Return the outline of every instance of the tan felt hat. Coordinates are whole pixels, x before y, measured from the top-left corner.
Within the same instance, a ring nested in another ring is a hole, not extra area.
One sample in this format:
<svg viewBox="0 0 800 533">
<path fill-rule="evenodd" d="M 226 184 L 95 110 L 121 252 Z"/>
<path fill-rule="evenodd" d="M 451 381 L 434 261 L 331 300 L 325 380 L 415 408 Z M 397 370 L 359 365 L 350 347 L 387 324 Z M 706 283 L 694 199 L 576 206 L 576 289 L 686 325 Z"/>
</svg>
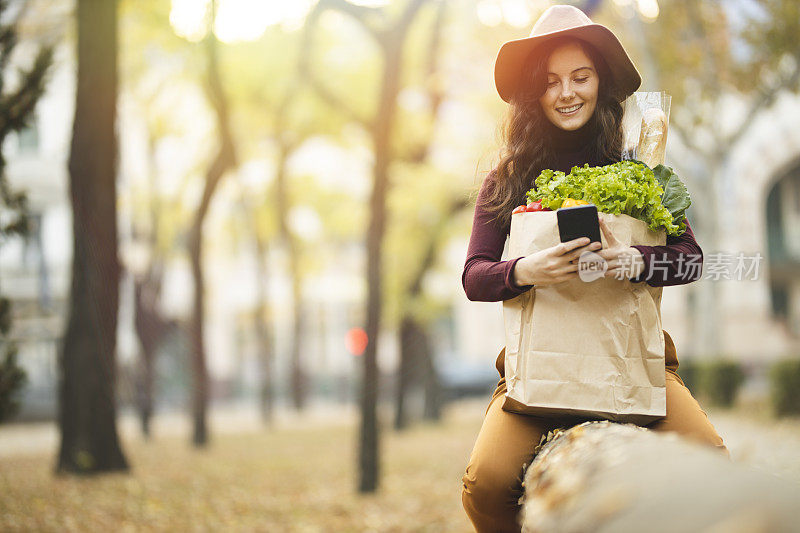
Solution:
<svg viewBox="0 0 800 533">
<path fill-rule="evenodd" d="M 547 9 L 535 23 L 529 37 L 510 41 L 503 44 L 498 53 L 495 63 L 495 82 L 498 93 L 504 101 L 509 102 L 519 85 L 523 66 L 528 56 L 537 46 L 554 37 L 567 36 L 578 38 L 593 45 L 603 57 L 611 70 L 618 92 L 618 97 L 621 102 L 641 85 L 641 77 L 624 48 L 613 32 L 603 25 L 592 22 L 587 15 L 577 8 L 569 5 L 554 5 Z"/>
</svg>

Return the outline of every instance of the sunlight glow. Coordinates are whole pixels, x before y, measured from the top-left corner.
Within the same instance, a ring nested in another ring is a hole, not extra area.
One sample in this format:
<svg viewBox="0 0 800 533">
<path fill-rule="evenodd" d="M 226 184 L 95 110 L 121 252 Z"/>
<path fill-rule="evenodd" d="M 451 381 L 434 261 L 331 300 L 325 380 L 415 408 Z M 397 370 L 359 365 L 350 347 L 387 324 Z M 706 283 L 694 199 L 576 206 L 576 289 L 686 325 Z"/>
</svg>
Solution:
<svg viewBox="0 0 800 533">
<path fill-rule="evenodd" d="M 218 2 L 218 9 L 215 24 L 215 33 L 222 42 L 249 41 L 258 39 L 264 32 L 269 25 L 280 22 L 285 6 L 293 4 L 291 2 L 248 0 L 223 0 Z"/>
<path fill-rule="evenodd" d="M 503 17 L 508 25 L 519 28 L 527 28 L 532 24 L 531 13 L 525 1 L 526 0 L 501 0 L 501 6 Z"/>
<path fill-rule="evenodd" d="M 216 19 L 214 23 L 214 31 L 217 38 L 226 43 L 257 40 L 270 25 L 281 24 L 285 30 L 290 31 L 301 27 L 304 18 L 317 0 L 295 0 L 291 1 L 273 0 L 218 0 Z M 205 37 L 207 30 L 207 18 L 211 4 L 211 0 L 172 0 L 170 22 L 176 34 L 190 41 L 197 42 Z"/>
<path fill-rule="evenodd" d="M 657 0 L 637 0 L 637 7 L 645 21 L 652 22 L 656 20 L 659 14 L 659 6 Z"/>
<path fill-rule="evenodd" d="M 477 4 L 477 16 L 480 22 L 486 26 L 494 27 L 500 24 L 503 19 L 503 14 L 498 4 L 490 0 L 483 0 Z"/>
<path fill-rule="evenodd" d="M 207 25 L 207 16 L 210 5 L 210 0 L 172 0 L 172 4 L 170 14 L 170 23 L 175 33 L 179 36 L 193 42 L 197 42 L 205 36 Z"/>
<path fill-rule="evenodd" d="M 554 3 L 550 0 L 478 0 L 476 7 L 476 14 L 479 21 L 485 26 L 494 27 L 504 23 L 510 26 L 528 29 L 537 17 Z"/>
</svg>

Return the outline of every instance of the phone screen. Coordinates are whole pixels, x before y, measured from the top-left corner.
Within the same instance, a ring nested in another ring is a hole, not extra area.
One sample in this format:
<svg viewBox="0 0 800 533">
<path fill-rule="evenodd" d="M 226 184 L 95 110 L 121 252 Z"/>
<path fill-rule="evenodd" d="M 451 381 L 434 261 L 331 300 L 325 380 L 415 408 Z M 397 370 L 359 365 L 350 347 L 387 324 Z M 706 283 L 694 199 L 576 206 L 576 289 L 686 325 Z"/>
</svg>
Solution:
<svg viewBox="0 0 800 533">
<path fill-rule="evenodd" d="M 565 242 L 583 237 L 588 237 L 591 242 L 602 242 L 597 209 L 594 204 L 589 204 L 564 208 L 561 208 L 556 211 L 561 242 Z"/>
</svg>

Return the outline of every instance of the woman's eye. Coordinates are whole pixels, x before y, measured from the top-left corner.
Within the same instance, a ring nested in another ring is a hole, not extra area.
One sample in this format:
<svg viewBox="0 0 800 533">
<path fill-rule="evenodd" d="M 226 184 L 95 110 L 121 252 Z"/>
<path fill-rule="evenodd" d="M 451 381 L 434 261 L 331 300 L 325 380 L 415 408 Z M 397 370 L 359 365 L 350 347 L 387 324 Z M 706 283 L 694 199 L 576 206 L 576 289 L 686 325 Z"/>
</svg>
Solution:
<svg viewBox="0 0 800 533">
<path fill-rule="evenodd" d="M 551 81 L 547 83 L 547 87 L 550 87 L 555 85 L 559 82 L 553 81 Z"/>
<path fill-rule="evenodd" d="M 588 80 L 588 77 L 585 77 L 581 78 L 576 78 L 575 81 L 582 83 Z"/>
</svg>

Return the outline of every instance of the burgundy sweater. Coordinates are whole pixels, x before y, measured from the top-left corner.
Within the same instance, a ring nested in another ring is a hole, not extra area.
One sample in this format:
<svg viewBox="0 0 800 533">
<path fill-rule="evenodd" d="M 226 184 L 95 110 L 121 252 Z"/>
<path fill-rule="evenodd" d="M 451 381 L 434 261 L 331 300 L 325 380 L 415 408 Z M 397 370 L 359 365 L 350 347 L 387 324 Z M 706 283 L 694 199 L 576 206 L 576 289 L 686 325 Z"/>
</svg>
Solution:
<svg viewBox="0 0 800 533">
<path fill-rule="evenodd" d="M 504 261 L 500 260 L 511 224 L 503 226 L 493 220 L 495 215 L 483 208 L 490 183 L 496 174 L 493 169 L 483 181 L 477 200 L 466 260 L 462 276 L 462 284 L 469 300 L 476 301 L 500 301 L 512 298 L 530 289 L 534 285 L 516 286 L 512 280 L 512 272 L 520 257 Z M 638 277 L 629 279 L 633 282 L 646 282 L 652 286 L 666 286 L 684 284 L 697 280 L 701 276 L 702 253 L 687 219 L 685 232 L 678 237 L 668 235 L 665 246 L 631 245 L 642 252 L 644 259 L 644 269 Z M 555 169 L 568 173 L 573 166 L 588 163 L 592 166 L 608 164 L 614 161 L 598 161 L 590 157 L 588 141 L 593 134 L 590 123 L 572 133 L 552 127 L 549 132 L 552 144 L 557 150 Z M 691 276 L 687 276 L 685 272 L 679 275 L 680 265 L 678 258 L 682 253 L 687 261 L 692 253 L 699 255 L 699 265 L 690 270 Z M 655 257 L 658 262 L 651 273 L 651 263 Z M 526 203 L 523 196 L 515 206 Z"/>
</svg>

